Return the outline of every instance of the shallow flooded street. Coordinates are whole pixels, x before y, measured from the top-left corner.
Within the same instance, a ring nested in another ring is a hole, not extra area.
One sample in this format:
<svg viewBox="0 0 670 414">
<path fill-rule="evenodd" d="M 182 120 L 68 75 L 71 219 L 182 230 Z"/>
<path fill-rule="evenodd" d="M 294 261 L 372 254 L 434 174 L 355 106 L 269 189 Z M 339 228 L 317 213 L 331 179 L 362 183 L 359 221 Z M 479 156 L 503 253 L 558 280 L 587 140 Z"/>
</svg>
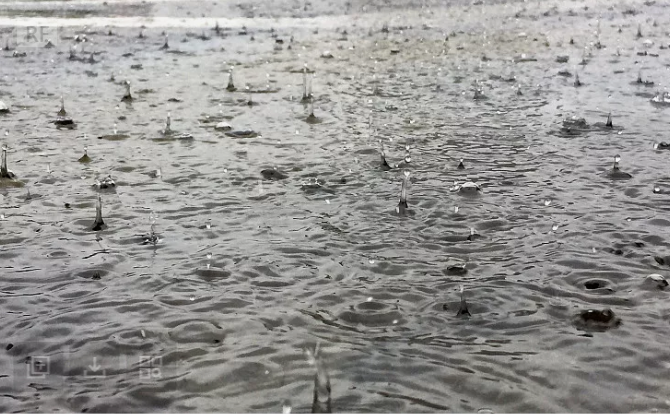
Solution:
<svg viewBox="0 0 670 414">
<path fill-rule="evenodd" d="M 667 1 L 411 2 L 252 1 L 248 2 L 0 1 L 0 140 L 7 163 L 0 176 L 0 351 L 0 411 L 141 412 L 145 411 L 242 412 L 311 412 L 316 385 L 320 400 L 329 389 L 332 412 L 592 412 L 669 411 L 670 271 L 670 94 L 670 5 Z"/>
</svg>

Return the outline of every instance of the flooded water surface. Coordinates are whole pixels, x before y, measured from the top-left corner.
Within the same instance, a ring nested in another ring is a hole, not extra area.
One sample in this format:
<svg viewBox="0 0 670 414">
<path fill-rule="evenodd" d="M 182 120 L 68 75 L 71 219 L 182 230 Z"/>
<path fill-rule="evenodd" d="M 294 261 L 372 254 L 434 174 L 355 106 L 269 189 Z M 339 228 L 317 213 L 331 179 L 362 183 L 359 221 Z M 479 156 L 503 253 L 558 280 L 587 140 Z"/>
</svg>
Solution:
<svg viewBox="0 0 670 414">
<path fill-rule="evenodd" d="M 0 2 L 0 143 L 4 148 L 0 187 L 0 377 L 1 411 L 129 412 L 133 411 L 306 412 L 585 412 L 670 411 L 670 298 L 666 278 L 670 276 L 670 94 L 670 7 L 666 1 L 418 2 L 255 2 Z M 41 37 L 27 38 L 29 27 L 43 27 Z"/>
</svg>

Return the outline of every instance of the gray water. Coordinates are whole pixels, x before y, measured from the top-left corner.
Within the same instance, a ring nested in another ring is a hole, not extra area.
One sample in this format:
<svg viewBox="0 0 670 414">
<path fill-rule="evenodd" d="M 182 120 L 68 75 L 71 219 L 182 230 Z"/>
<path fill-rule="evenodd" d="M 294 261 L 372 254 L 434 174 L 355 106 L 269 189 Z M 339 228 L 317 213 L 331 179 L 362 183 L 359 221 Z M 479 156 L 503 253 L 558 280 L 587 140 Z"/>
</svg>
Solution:
<svg viewBox="0 0 670 414">
<path fill-rule="evenodd" d="M 9 146 L 8 166 L 18 177 L 0 182 L 0 353 L 0 410 L 5 411 L 208 411 L 279 412 L 288 399 L 294 412 L 310 412 L 315 375 L 303 352 L 319 343 L 332 387 L 332 410 L 340 412 L 431 411 L 576 412 L 670 411 L 669 292 L 649 284 L 648 274 L 669 275 L 670 150 L 654 150 L 654 143 L 668 140 L 669 107 L 651 102 L 656 93 L 668 90 L 670 12 L 667 1 L 482 3 L 368 3 L 265 2 L 235 3 L 0 2 L 3 33 L 37 24 L 54 29 L 53 48 L 30 42 L 0 56 L 0 98 L 11 110 L 0 116 L 1 143 Z M 581 324 L 581 311 L 611 309 L 622 324 Z M 315 122 L 307 122 L 311 106 L 301 102 L 304 64 L 311 71 Z M 406 215 L 396 214 L 404 170 L 411 172 Z M 213 127 L 222 120 L 259 136 L 236 139 Z M 62 95 L 75 129 L 54 126 Z M 409 143 L 410 163 L 385 172 L 380 166 L 380 139 L 392 167 L 402 163 Z M 99 194 L 107 230 L 91 232 Z M 161 135 L 169 111 L 173 131 L 193 135 L 189 141 Z M 478 182 L 482 191 L 470 197 L 452 189 L 466 181 Z M 616 154 L 630 179 L 618 180 L 609 175 Z M 564 119 L 584 118 L 590 128 L 565 130 Z M 288 177 L 273 181 L 260 172 L 276 167 Z M 111 174 L 114 188 L 98 189 L 93 185 Z M 121 102 L 127 80 L 131 82 L 132 104 Z M 462 286 L 470 315 L 459 315 Z M 158 243 L 144 243 L 153 223 Z M 230 66 L 237 92 L 226 91 Z M 636 84 L 639 71 L 654 86 Z M 68 59 L 72 44 L 83 61 Z M 611 113 L 614 128 L 598 125 Z M 477 81 L 486 99 L 474 99 Z M 79 163 L 86 147 L 91 163 Z M 161 49 L 166 31 L 170 49 Z M 573 86 L 576 71 L 583 86 Z M 449 266 L 465 264 L 465 273 Z"/>
</svg>

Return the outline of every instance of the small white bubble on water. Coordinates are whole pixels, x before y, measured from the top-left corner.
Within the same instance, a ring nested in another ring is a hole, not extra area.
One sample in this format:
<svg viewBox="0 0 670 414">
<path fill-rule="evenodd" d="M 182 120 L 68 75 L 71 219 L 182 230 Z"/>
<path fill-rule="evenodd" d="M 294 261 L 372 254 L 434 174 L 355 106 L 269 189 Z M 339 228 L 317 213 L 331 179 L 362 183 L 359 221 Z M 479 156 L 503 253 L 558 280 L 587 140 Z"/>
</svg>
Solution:
<svg viewBox="0 0 670 414">
<path fill-rule="evenodd" d="M 299 130 L 296 129 L 295 134 L 298 135 L 300 134 Z"/>
<path fill-rule="evenodd" d="M 5 214 L 0 214 L 0 220 L 4 220 L 2 221 L 6 220 L 6 218 Z"/>
<path fill-rule="evenodd" d="M 141 332 L 140 332 L 142 337 L 145 338 L 146 338 L 146 335 L 144 330 L 142 328 Z"/>
<path fill-rule="evenodd" d="M 629 222 L 631 221 L 631 218 L 627 218 L 626 221 Z"/>
<path fill-rule="evenodd" d="M 656 186 L 655 186 L 653 190 L 654 193 L 660 193 L 660 187 Z"/>
<path fill-rule="evenodd" d="M 7 129 L 4 134 L 6 135 L 4 136 L 8 136 L 9 135 L 9 131 Z"/>
<path fill-rule="evenodd" d="M 545 200 L 544 203 L 545 206 L 549 206 L 551 203 L 551 201 L 549 200 Z"/>
<path fill-rule="evenodd" d="M 195 301 L 195 297 L 193 296 L 192 295 L 189 299 L 191 300 L 189 301 Z"/>
<path fill-rule="evenodd" d="M 459 209 L 458 205 L 457 207 L 456 205 L 454 208 L 454 213 L 458 213 Z"/>
<path fill-rule="evenodd" d="M 397 324 L 398 322 L 398 320 L 396 319 L 392 321 L 393 324 Z"/>
<path fill-rule="evenodd" d="M 327 199 L 325 200 L 326 204 L 330 204 L 330 200 Z"/>
<path fill-rule="evenodd" d="M 552 231 L 556 231 L 559 227 L 559 225 L 558 224 L 554 224 L 552 227 Z"/>
<path fill-rule="evenodd" d="M 369 302 L 371 302 L 373 299 L 373 297 L 368 297 L 366 301 Z"/>
<path fill-rule="evenodd" d="M 266 370 L 265 373 L 267 375 L 269 375 L 270 371 L 268 370 Z"/>
<path fill-rule="evenodd" d="M 369 263 L 372 264 L 376 263 L 375 262 L 375 260 L 373 259 L 369 259 Z"/>
<path fill-rule="evenodd" d="M 207 229 L 211 229 L 211 220 L 208 220 L 206 224 L 206 227 Z"/>
<path fill-rule="evenodd" d="M 596 253 L 597 251 L 595 247 L 593 247 L 592 250 L 593 253 Z"/>
</svg>

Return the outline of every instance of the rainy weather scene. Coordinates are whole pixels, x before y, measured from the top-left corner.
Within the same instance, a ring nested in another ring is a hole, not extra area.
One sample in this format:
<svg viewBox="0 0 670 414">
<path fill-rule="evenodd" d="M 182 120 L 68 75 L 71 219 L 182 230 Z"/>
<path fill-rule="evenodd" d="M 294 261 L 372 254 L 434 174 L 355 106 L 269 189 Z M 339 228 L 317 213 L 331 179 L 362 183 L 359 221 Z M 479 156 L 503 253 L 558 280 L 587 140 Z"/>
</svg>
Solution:
<svg viewBox="0 0 670 414">
<path fill-rule="evenodd" d="M 670 0 L 0 0 L 0 412 L 430 413 L 553 413 L 670 412 Z"/>
</svg>

